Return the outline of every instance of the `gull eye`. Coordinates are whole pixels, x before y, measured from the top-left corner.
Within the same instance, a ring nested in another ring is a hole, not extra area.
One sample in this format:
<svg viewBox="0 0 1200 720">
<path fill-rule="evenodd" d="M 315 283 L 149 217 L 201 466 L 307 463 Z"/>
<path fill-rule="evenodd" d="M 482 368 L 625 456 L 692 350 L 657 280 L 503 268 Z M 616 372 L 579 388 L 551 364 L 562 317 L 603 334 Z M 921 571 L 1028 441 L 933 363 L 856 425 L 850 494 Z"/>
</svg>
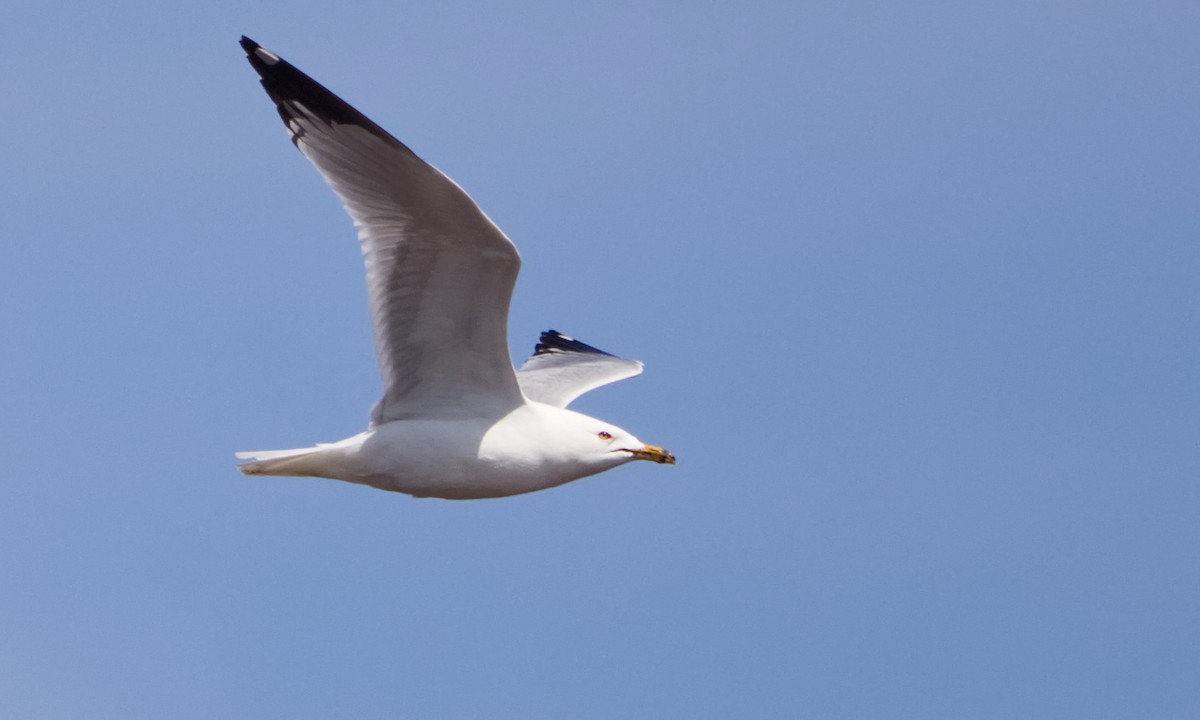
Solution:
<svg viewBox="0 0 1200 720">
<path fill-rule="evenodd" d="M 602 431 L 597 434 L 599 438 L 605 441 L 611 441 L 613 437 L 612 434 L 606 431 Z"/>
</svg>

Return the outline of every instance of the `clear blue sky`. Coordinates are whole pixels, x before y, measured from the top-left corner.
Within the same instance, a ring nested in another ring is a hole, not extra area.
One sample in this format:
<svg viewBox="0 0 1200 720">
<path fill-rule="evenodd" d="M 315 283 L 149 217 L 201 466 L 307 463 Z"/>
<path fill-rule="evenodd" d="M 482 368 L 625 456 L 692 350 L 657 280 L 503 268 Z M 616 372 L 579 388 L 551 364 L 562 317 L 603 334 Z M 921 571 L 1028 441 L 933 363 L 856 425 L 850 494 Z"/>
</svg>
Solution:
<svg viewBox="0 0 1200 720">
<path fill-rule="evenodd" d="M 15 0 L 0 26 L 4 87 L 0 411 L 0 717 L 117 718 L 1193 718 L 1200 710 L 1200 5 L 1182 2 L 470 3 L 163 2 L 71 3 Z M 348 218 L 286 135 L 236 42 L 243 32 L 313 74 L 460 182 L 513 239 L 525 256 L 509 330 L 518 360 L 550 326 L 647 364 L 644 376 L 588 394 L 577 406 L 676 452 L 675 468 L 641 463 L 532 496 L 461 503 L 421 500 L 331 481 L 240 477 L 232 451 L 334 440 L 361 430 L 378 391 L 357 245 Z"/>
</svg>

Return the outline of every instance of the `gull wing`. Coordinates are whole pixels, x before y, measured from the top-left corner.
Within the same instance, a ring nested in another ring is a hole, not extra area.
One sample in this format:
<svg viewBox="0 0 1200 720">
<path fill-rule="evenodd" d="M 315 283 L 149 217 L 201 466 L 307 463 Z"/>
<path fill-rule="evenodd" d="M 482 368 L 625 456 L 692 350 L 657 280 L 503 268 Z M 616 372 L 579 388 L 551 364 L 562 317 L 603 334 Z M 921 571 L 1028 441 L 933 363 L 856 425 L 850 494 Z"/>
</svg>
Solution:
<svg viewBox="0 0 1200 720">
<path fill-rule="evenodd" d="M 542 333 L 533 354 L 516 373 L 521 389 L 529 399 L 563 408 L 577 397 L 600 386 L 638 375 L 644 368 L 640 361 L 618 357 L 564 335 L 553 329 Z"/>
<path fill-rule="evenodd" d="M 357 110 L 287 62 L 244 36 L 240 42 L 290 133 L 294 144 L 315 166 L 340 199 L 357 227 L 366 269 L 370 310 L 384 393 L 372 412 L 372 425 L 411 417 L 467 417 L 502 413 L 523 403 L 507 346 L 507 317 L 511 294 L 521 261 L 514 245 L 459 186 Z"/>
</svg>

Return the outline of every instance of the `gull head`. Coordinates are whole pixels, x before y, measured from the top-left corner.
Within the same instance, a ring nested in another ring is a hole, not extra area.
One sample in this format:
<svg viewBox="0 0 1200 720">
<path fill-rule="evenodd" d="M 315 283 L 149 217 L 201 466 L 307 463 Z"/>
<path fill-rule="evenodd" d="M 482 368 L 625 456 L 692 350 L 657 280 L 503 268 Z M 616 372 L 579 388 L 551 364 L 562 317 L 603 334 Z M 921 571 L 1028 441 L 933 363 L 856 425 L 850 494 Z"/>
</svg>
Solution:
<svg viewBox="0 0 1200 720">
<path fill-rule="evenodd" d="M 570 436 L 570 440 L 564 444 L 575 457 L 588 463 L 611 467 L 635 460 L 647 460 L 662 464 L 673 464 L 677 461 L 672 454 L 661 447 L 645 443 L 624 429 L 595 418 L 563 409 L 556 420 L 563 434 Z"/>
</svg>

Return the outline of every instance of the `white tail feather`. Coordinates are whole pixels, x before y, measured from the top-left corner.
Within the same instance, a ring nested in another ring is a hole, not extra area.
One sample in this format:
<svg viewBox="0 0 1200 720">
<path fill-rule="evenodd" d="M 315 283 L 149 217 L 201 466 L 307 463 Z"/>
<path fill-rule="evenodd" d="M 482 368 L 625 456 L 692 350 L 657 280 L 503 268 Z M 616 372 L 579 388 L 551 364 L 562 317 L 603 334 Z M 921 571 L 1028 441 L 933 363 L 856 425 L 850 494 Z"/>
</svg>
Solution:
<svg viewBox="0 0 1200 720">
<path fill-rule="evenodd" d="M 325 476 L 322 471 L 324 465 L 323 458 L 314 457 L 329 446 L 318 446 L 309 448 L 281 450 L 237 452 L 235 456 L 241 459 L 251 459 L 255 461 L 238 465 L 243 474 L 254 475 L 307 476 Z"/>
<path fill-rule="evenodd" d="M 279 450 L 247 451 L 236 452 L 234 456 L 240 459 L 263 460 L 269 460 L 307 454 L 321 448 L 321 444 L 316 447 Z"/>
</svg>

